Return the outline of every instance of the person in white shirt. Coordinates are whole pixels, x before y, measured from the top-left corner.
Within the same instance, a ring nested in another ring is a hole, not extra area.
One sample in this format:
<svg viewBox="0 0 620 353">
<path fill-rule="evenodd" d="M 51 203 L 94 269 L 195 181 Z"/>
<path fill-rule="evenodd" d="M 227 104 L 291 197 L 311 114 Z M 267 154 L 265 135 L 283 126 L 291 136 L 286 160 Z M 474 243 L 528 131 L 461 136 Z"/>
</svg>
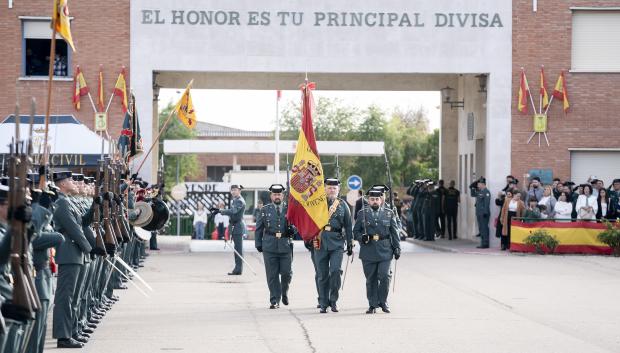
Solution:
<svg viewBox="0 0 620 353">
<path fill-rule="evenodd" d="M 559 222 L 568 222 L 571 220 L 572 208 L 572 203 L 567 201 L 568 195 L 566 192 L 562 192 L 559 197 L 554 209 L 555 213 L 554 219 Z"/>
<path fill-rule="evenodd" d="M 595 220 L 598 209 L 597 201 L 596 197 L 592 193 L 592 186 L 589 184 L 583 184 L 583 194 L 578 197 L 575 208 L 577 212 L 577 218 L 581 220 Z"/>
<path fill-rule="evenodd" d="M 225 215 L 220 214 L 222 213 L 217 213 L 214 218 L 214 224 L 215 224 L 218 235 L 218 239 L 224 239 L 225 237 L 225 232 L 229 225 L 229 216 Z M 225 208 L 225 204 L 221 202 L 218 204 L 218 208 L 221 209 Z"/>
<path fill-rule="evenodd" d="M 539 206 L 544 205 L 545 211 L 541 212 L 546 216 L 544 218 L 554 218 L 554 208 L 556 204 L 556 200 L 553 195 L 553 188 L 549 185 L 545 185 L 543 193 L 543 197 L 539 200 L 538 204 Z"/>
<path fill-rule="evenodd" d="M 204 238 L 205 227 L 207 223 L 207 212 L 204 208 L 202 204 L 198 204 L 198 208 L 194 211 L 193 224 L 196 234 L 196 239 L 203 240 Z"/>
</svg>

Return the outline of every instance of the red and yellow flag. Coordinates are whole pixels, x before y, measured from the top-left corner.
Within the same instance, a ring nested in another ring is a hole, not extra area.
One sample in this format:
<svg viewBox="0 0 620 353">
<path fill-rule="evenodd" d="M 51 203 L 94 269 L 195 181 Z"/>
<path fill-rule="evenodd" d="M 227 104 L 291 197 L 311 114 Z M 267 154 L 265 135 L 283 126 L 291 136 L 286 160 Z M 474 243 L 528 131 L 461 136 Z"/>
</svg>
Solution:
<svg viewBox="0 0 620 353">
<path fill-rule="evenodd" d="M 529 87 L 525 73 L 522 68 L 520 76 L 520 81 L 518 93 L 518 102 L 517 107 L 519 112 L 526 114 L 528 112 L 527 97 L 529 93 Z"/>
<path fill-rule="evenodd" d="M 540 79 L 540 95 L 542 102 L 542 109 L 546 109 L 549 104 L 549 100 L 548 93 L 546 89 L 546 82 L 544 74 L 544 67 L 541 66 Z"/>
<path fill-rule="evenodd" d="M 559 76 L 554 89 L 553 93 L 552 93 L 555 98 L 560 100 L 563 101 L 563 109 L 565 113 L 567 112 L 570 106 L 568 98 L 566 83 L 565 77 L 564 75 L 564 71 L 562 71 Z"/>
<path fill-rule="evenodd" d="M 103 78 L 102 67 L 101 64 L 99 68 L 98 83 L 97 106 L 99 111 L 102 112 L 104 111 L 104 103 L 103 82 Z"/>
<path fill-rule="evenodd" d="M 193 81 L 192 79 L 188 85 L 182 96 L 176 105 L 174 109 L 176 113 L 179 120 L 188 128 L 193 129 L 196 125 L 196 121 L 197 121 L 193 103 L 191 98 L 190 91 Z"/>
<path fill-rule="evenodd" d="M 312 240 L 329 221 L 326 192 L 324 185 L 324 175 L 317 148 L 312 122 L 313 100 L 311 91 L 315 88 L 315 84 L 307 82 L 301 86 L 302 94 L 302 124 L 297 144 L 296 151 L 291 172 L 287 217 L 288 221 L 296 226 L 304 241 Z"/>
<path fill-rule="evenodd" d="M 81 107 L 80 102 L 80 97 L 85 95 L 89 93 L 89 89 L 84 78 L 83 74 L 80 69 L 79 64 L 76 68 L 74 79 L 74 89 L 72 101 L 76 110 L 79 111 Z"/>
<path fill-rule="evenodd" d="M 117 79 L 114 89 L 114 95 L 117 96 L 121 97 L 121 101 L 122 111 L 123 113 L 127 112 L 128 103 L 127 98 L 126 86 L 125 73 L 125 68 L 123 67 Z"/>
<path fill-rule="evenodd" d="M 74 46 L 70 29 L 69 9 L 68 8 L 67 0 L 54 0 L 53 7 L 53 11 L 52 24 L 53 28 L 71 47 L 74 52 L 76 47 Z"/>
</svg>

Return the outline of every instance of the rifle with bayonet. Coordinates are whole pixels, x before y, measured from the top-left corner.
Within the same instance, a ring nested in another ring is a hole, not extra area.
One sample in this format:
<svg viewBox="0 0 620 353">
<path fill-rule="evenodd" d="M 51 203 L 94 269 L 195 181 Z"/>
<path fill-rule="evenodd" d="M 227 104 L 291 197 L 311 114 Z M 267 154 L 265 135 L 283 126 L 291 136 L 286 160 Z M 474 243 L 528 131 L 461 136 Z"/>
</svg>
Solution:
<svg viewBox="0 0 620 353">
<path fill-rule="evenodd" d="M 110 198 L 109 183 L 110 177 L 109 160 L 107 157 L 101 164 L 103 168 L 103 203 L 103 218 L 104 240 L 105 247 L 107 252 L 110 256 L 114 256 L 116 250 L 117 242 L 117 238 L 114 232 L 111 220 L 110 211 Z"/>
<path fill-rule="evenodd" d="M 10 258 L 13 280 L 13 298 L 11 303 L 3 305 L 3 315 L 19 320 L 30 320 L 35 318 L 36 313 L 40 308 L 40 303 L 32 277 L 29 261 L 29 242 L 28 225 L 32 216 L 32 210 L 27 200 L 26 187 L 26 176 L 30 157 L 25 153 L 23 144 L 20 140 L 19 122 L 20 118 L 18 105 L 16 105 L 15 122 L 15 137 L 10 146 L 10 157 L 8 169 L 9 179 L 8 221 L 11 235 L 11 247 Z"/>
<path fill-rule="evenodd" d="M 93 197 L 94 203 L 93 218 L 92 227 L 94 230 L 96 241 L 96 248 L 102 249 L 105 255 L 106 250 L 104 238 L 101 231 L 101 210 L 102 198 L 99 191 L 99 185 L 101 180 L 100 169 L 100 164 L 99 164 L 96 171 L 95 175 L 94 186 L 94 193 Z"/>
</svg>

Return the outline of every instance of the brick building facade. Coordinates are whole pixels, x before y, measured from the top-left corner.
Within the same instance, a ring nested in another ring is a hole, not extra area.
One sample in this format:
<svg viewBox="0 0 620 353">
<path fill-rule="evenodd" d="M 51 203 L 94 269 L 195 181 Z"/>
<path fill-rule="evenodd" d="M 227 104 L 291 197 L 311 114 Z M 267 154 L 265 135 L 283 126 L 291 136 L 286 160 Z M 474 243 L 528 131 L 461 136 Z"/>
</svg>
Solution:
<svg viewBox="0 0 620 353">
<path fill-rule="evenodd" d="M 620 1 L 598 1 L 558 0 L 540 1 L 534 13 L 532 1 L 513 1 L 513 68 L 512 139 L 511 166 L 512 174 L 520 179 L 529 169 L 551 169 L 554 176 L 563 180 L 576 177 L 571 175 L 571 149 L 607 149 L 611 150 L 620 148 L 620 99 L 620 72 L 578 72 L 572 69 L 571 55 L 573 35 L 572 25 L 574 12 L 580 8 L 584 11 L 600 11 L 601 9 L 620 6 Z M 538 137 L 534 138 L 530 144 L 526 143 L 532 132 L 532 109 L 528 97 L 529 114 L 525 115 L 518 112 L 516 106 L 521 66 L 525 69 L 536 108 L 539 104 L 539 79 L 540 65 L 544 65 L 547 87 L 550 96 L 561 70 L 565 70 L 570 106 L 567 115 L 563 112 L 561 103 L 554 99 L 548 113 L 548 134 L 550 147 L 543 141 L 538 148 Z M 581 183 L 586 180 L 574 180 Z"/>
</svg>

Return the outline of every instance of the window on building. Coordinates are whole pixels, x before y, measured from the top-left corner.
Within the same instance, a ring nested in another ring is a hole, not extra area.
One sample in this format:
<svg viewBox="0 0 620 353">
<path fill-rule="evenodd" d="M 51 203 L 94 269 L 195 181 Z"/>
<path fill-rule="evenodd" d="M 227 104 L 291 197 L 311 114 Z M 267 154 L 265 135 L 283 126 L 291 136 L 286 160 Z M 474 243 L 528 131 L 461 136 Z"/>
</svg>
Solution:
<svg viewBox="0 0 620 353">
<path fill-rule="evenodd" d="M 249 171 L 254 170 L 258 170 L 263 171 L 267 170 L 267 166 L 242 166 L 244 165 L 240 166 L 240 170 Z"/>
<path fill-rule="evenodd" d="M 572 24 L 571 69 L 577 71 L 605 72 L 612 71 L 620 71 L 620 22 L 620 11 L 614 10 L 586 10 L 574 9 L 572 13 Z"/>
<path fill-rule="evenodd" d="M 232 170 L 232 166 L 207 166 L 207 182 L 222 182 L 223 180 L 224 174 Z"/>
<path fill-rule="evenodd" d="M 48 76 L 50 48 L 51 44 L 51 32 L 49 20 L 22 20 L 23 30 L 23 64 L 22 73 L 26 76 Z M 71 73 L 71 69 L 70 54 L 67 43 L 57 35 L 55 52 L 54 67 L 54 76 L 63 77 L 68 77 Z"/>
</svg>

